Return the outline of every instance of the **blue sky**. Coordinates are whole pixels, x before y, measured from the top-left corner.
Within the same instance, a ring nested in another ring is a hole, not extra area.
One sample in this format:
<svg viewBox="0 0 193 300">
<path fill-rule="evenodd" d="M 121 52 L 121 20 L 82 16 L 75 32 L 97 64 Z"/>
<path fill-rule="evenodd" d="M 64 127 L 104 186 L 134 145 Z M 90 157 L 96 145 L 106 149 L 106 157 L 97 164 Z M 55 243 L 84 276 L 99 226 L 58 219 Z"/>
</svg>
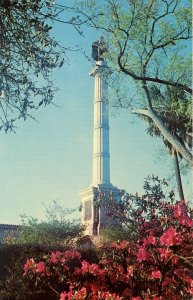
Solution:
<svg viewBox="0 0 193 300">
<path fill-rule="evenodd" d="M 26 214 L 40 219 L 44 218 L 45 209 L 42 203 L 47 207 L 56 199 L 63 207 L 78 207 L 80 203 L 79 192 L 90 185 L 92 181 L 92 144 L 93 116 L 93 79 L 88 75 L 93 65 L 79 52 L 68 52 L 69 64 L 65 64 L 62 69 L 54 72 L 53 79 L 60 90 L 56 93 L 54 101 L 60 108 L 51 105 L 36 112 L 35 116 L 38 122 L 29 119 L 25 122 L 21 121 L 17 124 L 18 128 L 16 134 L 1 134 L 0 151 L 0 192 L 1 198 L 0 223 L 20 224 L 20 214 Z M 132 118 L 127 111 L 120 111 L 116 115 L 110 117 L 110 144 L 111 166 L 111 181 L 114 185 L 131 193 L 142 192 L 143 180 L 148 174 L 154 174 L 160 177 L 167 177 L 170 173 L 171 163 L 166 151 L 161 159 L 160 154 L 160 149 L 164 149 L 160 141 L 149 137 L 145 132 L 145 128 L 143 123 Z M 99 38 L 99 34 L 90 30 L 84 30 L 85 38 L 81 37 L 69 26 L 57 25 L 54 29 L 54 35 L 66 46 L 80 45 L 90 57 L 92 42 Z M 191 179 L 188 175 L 184 180 L 186 187 L 185 193 L 188 197 L 191 192 L 190 185 Z"/>
</svg>

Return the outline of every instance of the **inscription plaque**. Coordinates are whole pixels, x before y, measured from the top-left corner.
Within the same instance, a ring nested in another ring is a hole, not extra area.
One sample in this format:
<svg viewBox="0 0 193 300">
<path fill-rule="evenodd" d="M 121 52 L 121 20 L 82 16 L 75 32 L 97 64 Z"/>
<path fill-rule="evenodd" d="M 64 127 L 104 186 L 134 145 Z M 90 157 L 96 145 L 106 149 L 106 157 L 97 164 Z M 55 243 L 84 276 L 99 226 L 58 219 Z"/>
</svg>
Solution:
<svg viewBox="0 0 193 300">
<path fill-rule="evenodd" d="M 89 201 L 85 201 L 85 205 L 84 209 L 85 207 L 84 214 L 84 219 L 87 220 L 91 219 L 92 217 L 92 213 L 91 200 L 87 200 Z"/>
</svg>

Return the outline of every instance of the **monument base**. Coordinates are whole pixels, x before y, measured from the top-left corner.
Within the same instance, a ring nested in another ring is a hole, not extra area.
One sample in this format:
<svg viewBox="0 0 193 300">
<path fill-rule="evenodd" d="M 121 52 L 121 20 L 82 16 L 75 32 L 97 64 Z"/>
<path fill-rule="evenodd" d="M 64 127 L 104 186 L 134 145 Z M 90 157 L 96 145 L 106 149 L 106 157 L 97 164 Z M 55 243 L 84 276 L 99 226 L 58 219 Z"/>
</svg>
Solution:
<svg viewBox="0 0 193 300">
<path fill-rule="evenodd" d="M 100 200 L 99 199 L 99 194 L 101 199 L 102 196 L 101 196 L 104 192 L 104 196 L 109 195 L 107 194 L 112 193 L 114 198 L 116 198 L 116 201 L 120 201 L 123 192 L 121 191 L 116 187 L 110 184 L 100 184 L 96 186 L 91 186 L 80 193 L 82 205 L 82 211 L 81 222 L 85 227 L 85 234 L 88 235 L 100 235 L 101 229 L 110 226 L 119 226 L 118 221 L 114 220 L 112 216 L 108 213 L 107 209 L 102 205 L 99 204 Z"/>
</svg>

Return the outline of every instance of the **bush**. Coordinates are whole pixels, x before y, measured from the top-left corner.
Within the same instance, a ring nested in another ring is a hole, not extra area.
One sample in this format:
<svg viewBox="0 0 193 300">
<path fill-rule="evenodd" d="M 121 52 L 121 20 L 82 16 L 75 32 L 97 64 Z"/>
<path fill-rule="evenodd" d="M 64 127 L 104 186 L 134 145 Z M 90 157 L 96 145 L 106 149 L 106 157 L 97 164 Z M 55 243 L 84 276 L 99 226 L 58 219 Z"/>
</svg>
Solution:
<svg viewBox="0 0 193 300">
<path fill-rule="evenodd" d="M 36 299 L 35 295 L 30 295 L 30 291 L 26 286 L 25 278 L 23 275 L 23 271 L 21 267 L 26 261 L 32 257 L 36 257 L 40 259 L 43 256 L 51 251 L 51 248 L 41 246 L 37 246 L 16 244 L 14 245 L 0 245 L 0 263 L 1 267 L 0 272 L 0 300 L 12 300 Z"/>
<path fill-rule="evenodd" d="M 193 257 L 189 254 L 193 252 L 192 211 L 185 201 L 175 201 L 173 192 L 169 194 L 168 200 L 162 191 L 161 186 L 166 184 L 165 181 L 161 181 L 153 176 L 152 181 L 148 178 L 145 183 L 145 189 L 146 193 L 142 197 L 125 194 L 122 200 L 119 204 L 113 202 L 112 196 L 106 195 L 106 202 L 109 210 L 109 203 L 113 203 L 112 208 L 112 216 L 120 219 L 130 230 L 133 229 L 132 240 L 130 234 L 128 240 L 119 241 L 101 246 L 99 250 L 99 260 L 94 262 L 86 260 L 81 254 L 74 249 L 69 249 L 66 251 L 52 251 L 49 255 L 45 256 L 40 259 L 28 260 L 24 266 L 25 277 L 28 282 L 28 286 L 33 286 L 37 294 L 44 290 L 45 296 L 50 294 L 51 289 L 53 298 L 62 300 L 69 299 L 126 299 L 137 300 L 192 299 L 193 291 Z"/>
<path fill-rule="evenodd" d="M 56 249 L 63 251 L 68 248 L 70 243 L 72 245 L 76 244 L 76 240 L 80 239 L 83 235 L 84 229 L 78 221 L 74 220 L 70 221 L 65 218 L 72 211 L 70 210 L 61 208 L 55 201 L 52 206 L 47 209 L 46 221 L 39 221 L 31 217 L 23 216 L 22 219 L 22 227 L 18 240 L 8 236 L 4 239 L 4 243 L 0 245 L 0 263 L 1 267 L 0 272 L 0 299 L 9 300 L 14 299 L 28 300 L 44 299 L 45 294 L 43 290 L 36 293 L 36 287 L 30 284 L 28 287 L 26 278 L 23 274 L 22 266 L 26 263 L 25 262 L 33 257 L 40 259 L 52 251 Z M 48 293 L 45 299 L 53 299 L 52 293 Z"/>
<path fill-rule="evenodd" d="M 133 234 L 130 229 L 126 226 L 123 225 L 122 227 L 109 226 L 105 228 L 101 229 L 102 242 L 104 243 L 108 243 L 117 241 L 128 240 L 133 240 L 134 238 Z"/>
<path fill-rule="evenodd" d="M 70 220 L 66 218 L 69 214 L 75 211 L 75 209 L 69 210 L 71 209 L 63 209 L 55 200 L 52 206 L 46 208 L 46 221 L 38 221 L 38 219 L 24 215 L 22 217 L 22 229 L 19 237 L 18 242 L 22 244 L 33 245 L 55 246 L 68 245 L 75 239 L 79 238 L 83 235 L 84 229 L 79 220 Z"/>
</svg>

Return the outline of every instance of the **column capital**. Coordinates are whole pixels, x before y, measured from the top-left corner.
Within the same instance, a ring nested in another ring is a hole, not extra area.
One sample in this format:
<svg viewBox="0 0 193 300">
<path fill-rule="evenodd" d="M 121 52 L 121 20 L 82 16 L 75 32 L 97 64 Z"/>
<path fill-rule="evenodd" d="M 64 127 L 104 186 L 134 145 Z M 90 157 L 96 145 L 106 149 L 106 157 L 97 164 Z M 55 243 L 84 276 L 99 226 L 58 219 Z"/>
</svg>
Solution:
<svg viewBox="0 0 193 300">
<path fill-rule="evenodd" d="M 90 76 L 94 77 L 99 74 L 100 75 L 108 76 L 108 75 L 112 73 L 112 72 L 105 61 L 97 61 L 95 65 L 92 69 L 89 74 Z"/>
</svg>

